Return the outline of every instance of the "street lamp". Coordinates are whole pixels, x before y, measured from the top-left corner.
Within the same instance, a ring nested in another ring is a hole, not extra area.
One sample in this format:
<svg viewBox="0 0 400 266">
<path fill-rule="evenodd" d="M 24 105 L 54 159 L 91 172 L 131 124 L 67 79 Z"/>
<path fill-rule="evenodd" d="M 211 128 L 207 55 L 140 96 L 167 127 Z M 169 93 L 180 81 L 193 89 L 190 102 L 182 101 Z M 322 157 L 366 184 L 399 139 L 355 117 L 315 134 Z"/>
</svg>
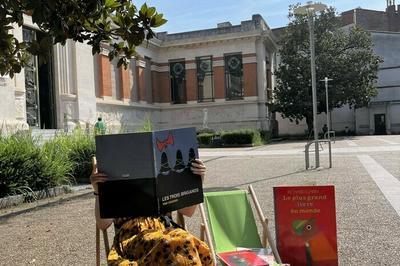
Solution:
<svg viewBox="0 0 400 266">
<path fill-rule="evenodd" d="M 329 106 L 328 89 L 328 82 L 334 80 L 332 79 L 328 79 L 330 78 L 326 77 L 322 80 L 319 81 L 324 82 L 325 82 L 326 96 L 326 108 L 327 122 L 328 138 L 330 141 L 330 132 L 331 128 L 330 127 L 330 123 L 331 119 L 329 111 Z"/>
<path fill-rule="evenodd" d="M 315 60 L 315 56 L 314 25 L 314 15 L 315 13 L 326 9 L 327 8 L 326 4 L 307 2 L 307 4 L 294 9 L 294 14 L 303 15 L 308 15 L 308 23 L 310 34 L 310 40 L 311 62 L 312 89 L 313 111 L 313 124 L 314 130 L 315 152 L 315 168 L 319 168 L 320 165 L 319 160 L 319 149 L 318 136 L 317 113 L 317 106 L 316 83 L 316 77 Z"/>
</svg>

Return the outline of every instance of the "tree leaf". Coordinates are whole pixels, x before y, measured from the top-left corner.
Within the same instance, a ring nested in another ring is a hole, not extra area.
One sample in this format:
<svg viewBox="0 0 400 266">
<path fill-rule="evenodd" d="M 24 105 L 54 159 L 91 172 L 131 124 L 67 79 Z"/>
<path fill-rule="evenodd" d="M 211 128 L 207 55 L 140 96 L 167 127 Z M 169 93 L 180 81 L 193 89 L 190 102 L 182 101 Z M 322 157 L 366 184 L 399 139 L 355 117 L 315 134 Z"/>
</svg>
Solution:
<svg viewBox="0 0 400 266">
<path fill-rule="evenodd" d="M 134 47 L 141 44 L 145 39 L 154 36 L 153 28 L 166 22 L 157 12 L 155 8 L 143 4 L 139 10 L 131 1 L 121 0 L 89 0 L 83 1 L 73 0 L 69 1 L 47 0 L 30 0 L 14 1 L 10 0 L 0 4 L 0 17 L 4 17 L 0 24 L 0 57 L 4 60 L 0 60 L 0 73 L 13 74 L 21 69 L 15 65 L 23 67 L 29 61 L 22 55 L 27 52 L 31 54 L 46 57 L 48 51 L 52 49 L 52 43 L 59 43 L 64 45 L 68 39 L 78 42 L 84 42 L 92 46 L 92 54 L 100 52 L 100 43 L 108 43 L 118 39 L 117 49 L 110 54 L 111 59 L 123 56 L 123 64 L 127 64 L 127 58 L 134 54 Z M 39 42 L 35 41 L 29 44 L 23 45 L 15 41 L 14 36 L 9 31 L 13 22 L 22 27 L 24 14 L 31 15 L 33 20 L 41 32 L 45 33 L 49 36 Z M 125 45 L 133 49 L 133 51 L 125 50 Z M 116 30 L 113 26 L 118 25 Z M 145 29 L 148 34 L 144 34 Z"/>
<path fill-rule="evenodd" d="M 147 12 L 147 16 L 152 17 L 156 12 L 156 8 L 155 7 L 152 7 L 148 8 Z"/>
<path fill-rule="evenodd" d="M 114 9 L 120 7 L 121 5 L 122 4 L 114 0 L 106 0 L 105 3 L 105 7 L 108 8 Z"/>
<path fill-rule="evenodd" d="M 148 7 L 146 3 L 144 3 L 141 7 L 140 12 L 145 15 L 147 14 Z"/>
</svg>

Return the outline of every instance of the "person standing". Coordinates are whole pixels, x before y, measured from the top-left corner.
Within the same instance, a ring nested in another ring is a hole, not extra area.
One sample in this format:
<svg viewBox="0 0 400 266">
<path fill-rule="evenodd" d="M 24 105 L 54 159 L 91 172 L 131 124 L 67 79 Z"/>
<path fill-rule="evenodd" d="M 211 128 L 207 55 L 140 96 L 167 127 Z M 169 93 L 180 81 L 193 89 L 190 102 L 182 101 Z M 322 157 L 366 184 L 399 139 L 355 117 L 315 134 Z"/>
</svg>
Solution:
<svg viewBox="0 0 400 266">
<path fill-rule="evenodd" d="M 98 117 L 98 121 L 95 123 L 94 127 L 94 131 L 95 135 L 104 135 L 106 132 L 106 126 L 104 122 L 103 120 L 102 122 L 102 117 Z"/>
</svg>

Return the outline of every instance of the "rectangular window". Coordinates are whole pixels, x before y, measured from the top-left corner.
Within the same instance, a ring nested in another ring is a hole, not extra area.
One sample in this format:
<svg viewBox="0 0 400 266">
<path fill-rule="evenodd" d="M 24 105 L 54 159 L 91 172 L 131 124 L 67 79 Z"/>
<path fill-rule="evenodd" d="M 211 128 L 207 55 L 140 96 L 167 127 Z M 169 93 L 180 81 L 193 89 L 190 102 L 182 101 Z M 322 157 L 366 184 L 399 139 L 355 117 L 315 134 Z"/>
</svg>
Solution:
<svg viewBox="0 0 400 266">
<path fill-rule="evenodd" d="M 185 69 L 185 62 L 183 59 L 182 61 L 178 61 L 170 62 L 170 67 L 171 87 L 171 91 L 172 103 L 177 104 L 187 103 L 186 102 L 186 90 Z"/>
<path fill-rule="evenodd" d="M 226 98 L 229 100 L 243 99 L 244 94 L 243 87 L 243 73 L 242 54 L 232 54 L 224 56 L 225 70 L 225 80 Z"/>
<path fill-rule="evenodd" d="M 198 101 L 200 102 L 209 101 L 213 101 L 214 99 L 213 68 L 212 61 L 212 57 L 210 56 L 207 56 L 203 57 L 199 57 L 196 59 L 197 69 L 198 92 Z"/>
</svg>

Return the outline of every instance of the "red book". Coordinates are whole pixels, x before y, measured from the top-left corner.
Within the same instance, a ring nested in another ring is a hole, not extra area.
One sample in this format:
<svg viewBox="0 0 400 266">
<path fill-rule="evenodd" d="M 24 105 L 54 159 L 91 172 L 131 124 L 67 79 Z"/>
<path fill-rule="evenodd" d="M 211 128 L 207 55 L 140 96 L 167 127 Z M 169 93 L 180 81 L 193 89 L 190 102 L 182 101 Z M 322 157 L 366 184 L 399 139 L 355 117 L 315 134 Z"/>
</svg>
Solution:
<svg viewBox="0 0 400 266">
<path fill-rule="evenodd" d="M 338 266 L 336 221 L 335 196 L 334 186 L 300 186 L 298 187 L 274 187 L 275 220 L 276 226 L 276 238 L 278 250 L 282 261 L 291 265 L 300 266 Z"/>
<path fill-rule="evenodd" d="M 239 250 L 241 251 L 236 251 L 219 253 L 218 255 L 221 260 L 226 264 L 224 265 L 233 266 L 269 266 L 269 264 L 264 260 L 258 256 L 255 252 L 247 250 Z"/>
</svg>

